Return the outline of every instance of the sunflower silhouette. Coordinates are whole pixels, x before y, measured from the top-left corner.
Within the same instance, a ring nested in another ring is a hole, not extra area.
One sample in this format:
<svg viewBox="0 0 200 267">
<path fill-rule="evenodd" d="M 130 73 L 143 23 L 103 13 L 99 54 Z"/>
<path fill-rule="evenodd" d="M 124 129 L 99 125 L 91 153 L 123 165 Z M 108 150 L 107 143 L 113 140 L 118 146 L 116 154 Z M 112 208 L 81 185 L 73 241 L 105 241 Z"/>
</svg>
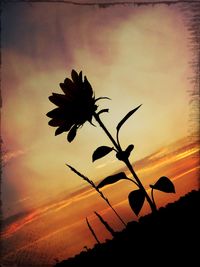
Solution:
<svg viewBox="0 0 200 267">
<path fill-rule="evenodd" d="M 64 93 L 64 94 L 53 93 L 49 98 L 50 101 L 58 107 L 45 114 L 52 119 L 47 123 L 53 127 L 58 127 L 55 132 L 55 135 L 58 135 L 64 132 L 68 132 L 67 139 L 70 143 L 75 137 L 78 129 L 83 126 L 86 121 L 89 121 L 92 125 L 92 118 L 98 106 L 94 103 L 101 98 L 95 99 L 93 89 L 85 75 L 83 81 L 82 74 L 82 70 L 79 74 L 74 70 L 72 70 L 71 75 L 72 79 L 66 78 L 63 83 L 60 83 L 60 87 Z"/>
<path fill-rule="evenodd" d="M 109 109 L 103 109 L 99 111 L 96 102 L 101 99 L 111 99 L 107 97 L 103 97 L 95 98 L 93 89 L 86 77 L 87 76 L 82 77 L 82 70 L 79 74 L 74 70 L 71 71 L 71 79 L 66 78 L 63 83 L 59 83 L 64 94 L 53 93 L 49 98 L 50 101 L 57 106 L 57 107 L 46 114 L 50 118 L 49 125 L 57 128 L 54 135 L 58 135 L 64 132 L 68 132 L 67 139 L 71 143 L 76 136 L 77 130 L 84 125 L 84 123 L 88 121 L 93 125 L 92 120 L 94 119 L 107 136 L 111 143 L 111 146 L 100 146 L 93 152 L 92 159 L 93 162 L 106 156 L 111 152 L 116 153 L 116 158 L 124 163 L 132 175 L 132 178 L 127 177 L 124 172 L 117 173 L 104 178 L 97 186 L 89 179 L 74 168 L 67 164 L 69 168 L 84 180 L 88 182 L 101 196 L 103 196 L 99 190 L 99 188 L 115 183 L 123 179 L 134 183 L 139 188 L 132 191 L 128 196 L 129 203 L 134 213 L 138 215 L 141 210 L 146 198 L 152 211 L 153 212 L 157 212 L 157 207 L 154 198 L 154 190 L 158 190 L 167 193 L 175 193 L 175 188 L 171 180 L 165 176 L 160 177 L 154 185 L 150 185 L 151 191 L 151 195 L 150 197 L 135 171 L 132 164 L 129 159 L 129 157 L 135 147 L 132 143 L 125 149 L 121 146 L 120 137 L 120 131 L 122 127 L 127 121 L 141 106 L 141 104 L 128 112 L 119 122 L 116 127 L 116 136 L 112 135 L 103 122 L 100 115 L 105 112 L 109 112 Z M 113 209 L 115 213 L 122 223 L 126 225 L 117 212 Z M 106 198 L 103 197 L 106 202 L 110 205 Z"/>
</svg>

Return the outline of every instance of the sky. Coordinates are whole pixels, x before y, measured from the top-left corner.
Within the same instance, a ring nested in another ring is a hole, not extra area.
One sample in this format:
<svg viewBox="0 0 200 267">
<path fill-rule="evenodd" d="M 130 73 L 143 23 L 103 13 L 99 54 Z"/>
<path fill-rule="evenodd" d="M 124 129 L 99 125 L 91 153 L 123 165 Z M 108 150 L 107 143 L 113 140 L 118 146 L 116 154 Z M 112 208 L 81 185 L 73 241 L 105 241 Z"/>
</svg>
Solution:
<svg viewBox="0 0 200 267">
<path fill-rule="evenodd" d="M 113 154 L 92 164 L 92 153 L 99 145 L 110 145 L 103 131 L 98 127 L 92 127 L 89 123 L 85 124 L 71 144 L 67 142 L 65 133 L 55 137 L 53 128 L 48 125 L 48 118 L 44 115 L 55 107 L 49 102 L 48 97 L 53 92 L 60 92 L 59 83 L 69 76 L 72 69 L 83 72 L 88 78 L 95 92 L 95 97 L 106 96 L 111 97 L 111 101 L 105 100 L 101 102 L 101 108 L 109 108 L 110 112 L 102 116 L 104 122 L 114 135 L 116 125 L 130 109 L 142 104 L 141 108 L 137 112 L 127 123 L 121 131 L 120 137 L 123 147 L 134 143 L 134 152 L 131 157 L 131 162 L 141 159 L 167 145 L 188 135 L 189 101 L 189 95 L 187 91 L 192 86 L 188 80 L 188 76 L 192 75 L 192 69 L 188 63 L 192 58 L 191 52 L 188 48 L 188 32 L 185 25 L 183 13 L 175 6 L 162 5 L 133 8 L 126 6 L 117 6 L 110 8 L 99 8 L 95 6 L 79 6 L 43 3 L 19 3 L 5 3 L 2 10 L 2 82 L 1 86 L 3 105 L 1 116 L 1 132 L 5 165 L 3 169 L 2 184 L 3 216 L 7 217 L 39 205 L 63 192 L 67 195 L 84 186 L 84 182 L 78 177 L 67 169 L 66 163 L 70 164 L 95 181 L 111 174 L 117 169 L 123 167 L 122 163 L 117 161 Z"/>
<path fill-rule="evenodd" d="M 86 186 L 75 192 L 69 196 L 65 194 L 60 194 L 52 201 L 46 202 L 45 204 L 28 211 L 19 213 L 14 216 L 7 218 L 3 223 L 1 239 L 2 264 L 6 266 L 13 266 L 15 263 L 18 267 L 31 266 L 52 266 L 56 258 L 60 261 L 76 254 L 85 249 L 84 246 L 92 248 L 96 242 L 88 229 L 85 218 L 87 218 L 101 243 L 107 239 L 111 239 L 111 235 L 102 225 L 94 214 L 97 210 L 115 231 L 121 230 L 124 226 L 118 219 L 102 198 L 100 198 L 96 191 L 92 190 L 90 186 Z M 176 193 L 170 193 L 168 194 L 154 190 L 154 196 L 157 207 L 163 207 L 168 203 L 176 201 L 182 196 L 195 189 L 198 189 L 199 159 L 199 147 L 198 142 L 189 142 L 188 138 L 184 138 L 136 162 L 135 167 L 137 173 L 142 179 L 146 189 L 149 183 L 153 184 L 163 174 L 170 178 L 174 185 Z M 128 203 L 127 196 L 135 186 L 128 181 L 122 181 L 106 187 L 102 189 L 104 196 L 108 198 L 111 204 L 126 223 L 133 220 L 138 220 L 137 216 L 133 213 Z M 146 201 L 139 215 L 142 216 L 150 212 Z"/>
<path fill-rule="evenodd" d="M 189 103 L 191 99 L 189 91 L 193 90 L 193 85 L 188 78 L 194 75 L 190 63 L 194 56 L 189 48 L 189 33 L 186 26 L 186 17 L 179 5 L 153 5 L 136 7 L 127 5 L 120 5 L 104 8 L 56 3 L 18 3 L 4 3 L 2 7 L 1 30 L 1 91 L 3 103 L 1 111 L 1 131 L 3 159 L 3 169 L 1 179 L 1 196 L 3 203 L 2 208 L 5 227 L 3 237 L 4 261 L 21 264 L 31 259 L 33 265 L 37 266 L 37 259 L 45 264 L 53 261 L 53 257 L 66 258 L 81 250 L 86 243 L 90 248 L 95 242 L 86 230 L 85 216 L 93 223 L 98 234 L 102 233 L 101 240 L 108 238 L 93 216 L 94 208 L 101 212 L 116 229 L 122 228 L 108 209 L 80 178 L 66 167 L 66 163 L 71 165 L 97 183 L 105 177 L 117 171 L 126 171 L 122 162 L 117 161 L 113 152 L 92 164 L 92 154 L 97 147 L 111 144 L 100 127 L 94 127 L 87 123 L 79 130 L 76 138 L 72 143 L 68 143 L 65 134 L 54 137 L 55 128 L 48 126 L 49 119 L 44 115 L 55 107 L 48 99 L 52 92 L 62 93 L 58 84 L 71 75 L 71 70 L 83 71 L 92 85 L 96 97 L 106 96 L 112 99 L 99 102 L 100 108 L 109 108 L 109 114 L 102 114 L 102 120 L 114 136 L 118 122 L 132 109 L 142 104 L 140 108 L 127 122 L 120 131 L 121 143 L 124 149 L 130 144 L 134 144 L 134 149 L 129 161 L 134 163 L 138 174 L 146 186 L 162 175 L 167 175 L 176 185 L 177 193 L 172 195 L 157 194 L 158 207 L 174 200 L 191 190 L 198 188 L 199 152 L 198 143 L 191 140 L 189 136 L 192 132 L 189 121 L 191 110 Z M 121 182 L 104 190 L 109 195 L 113 204 L 127 221 L 134 217 L 127 202 L 127 195 L 131 187 Z M 147 205 L 140 212 L 144 215 L 149 211 Z"/>
</svg>

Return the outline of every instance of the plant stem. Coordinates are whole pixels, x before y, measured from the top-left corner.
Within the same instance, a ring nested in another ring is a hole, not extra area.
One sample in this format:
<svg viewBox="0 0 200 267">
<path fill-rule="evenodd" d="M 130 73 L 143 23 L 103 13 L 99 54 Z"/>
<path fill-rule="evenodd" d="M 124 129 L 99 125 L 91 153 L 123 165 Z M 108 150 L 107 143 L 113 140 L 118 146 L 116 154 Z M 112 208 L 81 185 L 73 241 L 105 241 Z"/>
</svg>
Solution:
<svg viewBox="0 0 200 267">
<path fill-rule="evenodd" d="M 125 161 L 124 159 L 124 162 L 127 166 L 130 171 L 135 179 L 137 183 L 139 188 L 143 191 L 148 202 L 151 208 L 152 212 L 155 212 L 157 210 L 155 204 L 151 199 L 145 189 L 137 175 L 134 170 L 129 160 L 130 159 L 126 159 Z"/>
<path fill-rule="evenodd" d="M 88 219 L 87 218 L 86 216 L 86 220 L 88 227 L 92 234 L 94 238 L 97 242 L 99 244 L 101 244 L 96 235 L 94 231 L 89 223 Z"/>
<path fill-rule="evenodd" d="M 101 128 L 102 128 L 109 138 L 117 150 L 117 151 L 121 151 L 121 149 L 110 133 L 105 126 L 101 120 L 98 114 L 95 113 L 94 116 L 96 120 L 99 124 Z"/>
<path fill-rule="evenodd" d="M 96 212 L 94 212 L 100 221 L 110 233 L 113 237 L 115 236 L 115 232 L 112 228 L 103 218 L 100 214 L 95 211 Z"/>
<path fill-rule="evenodd" d="M 79 176 L 85 181 L 91 185 L 100 195 L 106 202 L 109 206 L 114 212 L 119 219 L 126 228 L 127 225 L 126 224 L 117 212 L 112 206 L 109 201 L 104 195 L 96 186 L 93 181 L 89 179 L 89 178 L 82 174 L 73 167 L 67 164 L 65 165 L 67 166 L 75 173 Z"/>
<path fill-rule="evenodd" d="M 151 190 L 151 194 L 152 200 L 156 208 L 157 209 L 154 197 L 153 192 L 154 192 L 153 189 L 154 191 L 153 187 Z"/>
<path fill-rule="evenodd" d="M 126 228 L 127 225 L 126 224 L 120 216 L 112 206 L 108 200 L 109 199 L 105 198 L 104 199 L 113 211 L 119 219 L 123 224 Z"/>
<path fill-rule="evenodd" d="M 131 180 L 135 183 L 136 183 L 139 188 L 143 191 L 148 202 L 151 208 L 152 212 L 155 212 L 157 210 L 155 204 L 151 199 L 145 189 L 137 175 L 134 170 L 128 158 L 128 157 L 121 160 L 125 163 L 125 164 L 133 176 L 135 180 L 136 181 Z M 96 120 L 99 124 L 100 126 L 104 131 L 108 137 L 119 153 L 121 153 L 123 152 L 119 143 L 119 139 L 117 144 L 117 142 L 116 142 L 101 120 L 98 114 L 95 113 L 94 116 Z"/>
</svg>

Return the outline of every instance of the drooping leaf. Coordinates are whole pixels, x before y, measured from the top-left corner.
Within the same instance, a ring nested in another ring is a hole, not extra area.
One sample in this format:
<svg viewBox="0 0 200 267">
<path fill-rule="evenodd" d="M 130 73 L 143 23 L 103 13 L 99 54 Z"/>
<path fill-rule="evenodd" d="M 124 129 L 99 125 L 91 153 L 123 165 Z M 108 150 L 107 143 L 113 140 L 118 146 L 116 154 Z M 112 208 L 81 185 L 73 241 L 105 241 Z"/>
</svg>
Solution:
<svg viewBox="0 0 200 267">
<path fill-rule="evenodd" d="M 127 179 L 127 177 L 125 173 L 124 172 L 120 172 L 120 173 L 112 175 L 107 177 L 103 180 L 97 185 L 97 188 L 101 188 L 107 185 L 112 184 L 118 182 L 118 181 L 123 179 Z"/>
<path fill-rule="evenodd" d="M 98 114 L 99 115 L 106 112 L 109 112 L 109 109 L 103 109 L 99 111 Z"/>
<path fill-rule="evenodd" d="M 94 152 L 92 156 L 92 160 L 93 162 L 98 159 L 103 157 L 109 153 L 113 150 L 113 148 L 106 146 L 101 146 L 97 148 Z"/>
<path fill-rule="evenodd" d="M 145 197 L 145 196 L 144 192 L 140 189 L 136 190 L 135 190 L 130 193 L 128 197 L 129 201 L 129 203 L 132 209 L 136 215 L 138 215 L 144 203 Z"/>
<path fill-rule="evenodd" d="M 122 126 L 130 116 L 131 116 L 139 109 L 142 104 L 140 105 L 126 114 L 126 115 L 119 123 L 116 128 L 117 130 L 118 133 L 119 131 Z"/>
<path fill-rule="evenodd" d="M 76 125 L 74 125 L 70 130 L 67 136 L 67 138 L 68 142 L 72 142 L 74 139 L 76 135 L 77 129 Z"/>
<path fill-rule="evenodd" d="M 95 99 L 95 104 L 98 100 L 105 99 L 112 100 L 108 97 L 100 97 Z"/>
<path fill-rule="evenodd" d="M 128 157 L 129 157 L 132 150 L 133 150 L 134 146 L 133 144 L 132 144 L 128 146 L 125 151 L 127 153 Z"/>
<path fill-rule="evenodd" d="M 151 188 L 164 192 L 169 193 L 175 193 L 175 189 L 174 185 L 170 179 L 164 176 L 160 178 L 159 178 L 157 182 L 153 185 L 150 185 Z"/>
</svg>

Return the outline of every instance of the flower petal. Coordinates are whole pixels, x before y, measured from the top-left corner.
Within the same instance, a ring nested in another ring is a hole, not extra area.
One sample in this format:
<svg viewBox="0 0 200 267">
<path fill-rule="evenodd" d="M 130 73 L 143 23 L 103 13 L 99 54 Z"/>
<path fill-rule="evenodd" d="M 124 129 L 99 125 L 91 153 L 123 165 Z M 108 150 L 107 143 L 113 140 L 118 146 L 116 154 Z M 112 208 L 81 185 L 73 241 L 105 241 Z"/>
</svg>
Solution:
<svg viewBox="0 0 200 267">
<path fill-rule="evenodd" d="M 79 77 L 78 73 L 74 70 L 72 70 L 71 74 L 72 80 L 75 82 L 73 83 L 78 83 L 79 81 Z"/>
<path fill-rule="evenodd" d="M 68 142 L 72 142 L 74 139 L 76 135 L 77 129 L 77 125 L 74 125 L 70 130 L 67 136 L 67 138 Z"/>
<path fill-rule="evenodd" d="M 52 110 L 46 114 L 46 116 L 51 118 L 58 117 L 62 115 L 62 110 L 60 108 L 56 108 Z"/>
<path fill-rule="evenodd" d="M 70 129 L 72 125 L 69 125 L 65 126 L 67 125 L 63 125 L 59 127 L 58 127 L 55 132 L 55 136 L 56 136 L 64 132 L 70 131 L 68 130 Z"/>
<path fill-rule="evenodd" d="M 79 83 L 80 83 L 84 82 L 82 80 L 82 71 L 80 71 L 79 76 Z"/>
<path fill-rule="evenodd" d="M 87 96 L 91 98 L 93 95 L 93 90 L 91 85 L 87 79 L 86 75 L 85 77 L 84 75 L 84 87 L 85 91 L 84 92 Z"/>
<path fill-rule="evenodd" d="M 63 92 L 66 94 L 68 90 L 67 85 L 66 87 L 65 83 L 60 83 L 59 85 Z"/>
<path fill-rule="evenodd" d="M 74 88 L 74 84 L 72 80 L 68 78 L 65 78 L 64 83 L 66 86 L 73 89 Z"/>
<path fill-rule="evenodd" d="M 61 94 L 53 93 L 49 98 L 50 101 L 54 104 L 58 106 L 62 106 L 66 105 L 67 100 L 66 96 Z"/>
<path fill-rule="evenodd" d="M 72 96 L 76 90 L 76 87 L 74 83 L 68 78 L 67 77 L 64 81 L 64 83 L 60 83 L 60 86 L 64 93 L 69 96 Z"/>
<path fill-rule="evenodd" d="M 63 83 L 60 83 L 60 86 L 64 93 L 64 95 L 62 94 L 53 93 L 48 99 L 58 107 L 50 111 L 46 115 L 51 118 L 49 125 L 54 127 L 58 127 L 55 132 L 55 135 L 59 135 L 63 132 L 69 132 L 67 137 L 69 142 L 70 142 L 74 139 L 76 135 L 77 129 L 81 126 L 87 121 L 92 122 L 92 118 L 97 107 L 95 104 L 95 98 L 94 93 L 92 87 L 88 81 L 86 75 L 83 82 L 82 78 L 82 71 L 79 72 L 79 74 L 74 70 L 72 70 L 71 75 L 72 79 L 66 78 Z"/>
<path fill-rule="evenodd" d="M 65 121 L 65 120 L 54 118 L 48 122 L 49 125 L 53 127 L 57 127 L 63 125 Z"/>
<path fill-rule="evenodd" d="M 64 132 L 65 132 L 65 130 L 63 126 L 61 126 L 57 128 L 55 132 L 55 136 L 56 136 Z"/>
</svg>

